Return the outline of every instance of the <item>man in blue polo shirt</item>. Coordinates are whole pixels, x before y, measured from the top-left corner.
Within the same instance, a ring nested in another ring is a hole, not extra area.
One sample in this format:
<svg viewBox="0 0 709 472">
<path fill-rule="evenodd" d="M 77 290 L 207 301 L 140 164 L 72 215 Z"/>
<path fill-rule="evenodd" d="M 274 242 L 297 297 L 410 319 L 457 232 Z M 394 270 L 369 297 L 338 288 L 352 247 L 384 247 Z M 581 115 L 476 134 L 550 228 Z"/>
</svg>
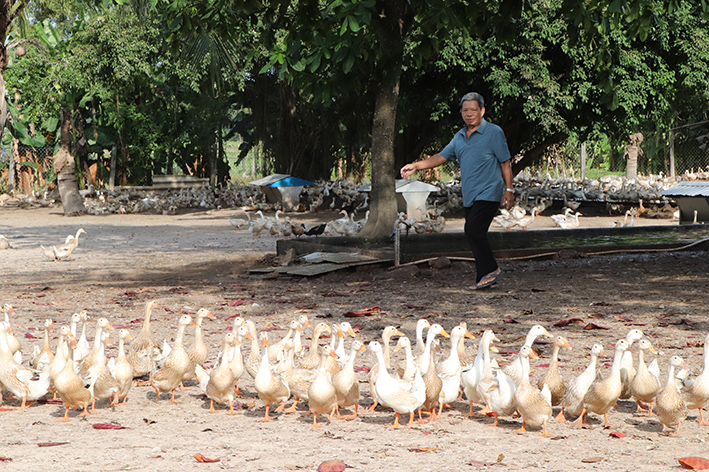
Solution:
<svg viewBox="0 0 709 472">
<path fill-rule="evenodd" d="M 461 173 L 461 182 L 465 213 L 465 233 L 469 241 L 476 263 L 477 275 L 475 284 L 468 288 L 472 290 L 487 288 L 495 284 L 502 272 L 495 260 L 487 235 L 491 222 L 496 215 L 501 203 L 509 210 L 513 205 L 514 200 L 510 154 L 504 133 L 500 127 L 484 120 L 485 107 L 483 97 L 472 91 L 461 98 L 461 113 L 465 125 L 442 151 L 421 161 L 408 164 L 400 170 L 402 178 L 407 179 L 417 170 L 431 169 L 451 160 L 459 162 Z"/>
</svg>

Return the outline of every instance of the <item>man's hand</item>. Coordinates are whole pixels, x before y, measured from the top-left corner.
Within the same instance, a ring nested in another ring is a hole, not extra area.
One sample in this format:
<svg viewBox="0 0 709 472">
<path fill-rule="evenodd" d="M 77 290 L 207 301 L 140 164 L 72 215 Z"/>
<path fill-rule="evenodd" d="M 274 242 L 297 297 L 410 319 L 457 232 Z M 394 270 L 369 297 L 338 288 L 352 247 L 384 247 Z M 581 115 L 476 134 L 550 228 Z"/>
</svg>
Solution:
<svg viewBox="0 0 709 472">
<path fill-rule="evenodd" d="M 514 206 L 515 200 L 514 193 L 505 191 L 503 195 L 502 201 L 502 205 L 508 210 L 509 210 Z"/>
<path fill-rule="evenodd" d="M 403 179 L 408 179 L 417 169 L 415 165 L 415 163 L 410 163 L 401 168 L 400 173 Z"/>
</svg>

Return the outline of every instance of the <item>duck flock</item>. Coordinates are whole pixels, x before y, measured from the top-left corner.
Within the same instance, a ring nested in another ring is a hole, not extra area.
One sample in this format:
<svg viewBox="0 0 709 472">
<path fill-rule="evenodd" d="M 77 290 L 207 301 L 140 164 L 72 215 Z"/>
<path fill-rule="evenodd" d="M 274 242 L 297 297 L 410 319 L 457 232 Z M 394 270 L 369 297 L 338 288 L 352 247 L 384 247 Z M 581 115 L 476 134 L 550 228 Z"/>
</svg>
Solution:
<svg viewBox="0 0 709 472">
<path fill-rule="evenodd" d="M 130 213 L 151 213 L 174 214 L 177 210 L 199 208 L 207 210 L 232 208 L 253 211 L 274 212 L 281 209 L 279 202 L 269 202 L 260 186 L 232 184 L 224 187 L 195 186 L 172 190 L 156 191 L 122 188 L 114 190 L 98 189 L 80 190 L 89 214 Z M 669 201 L 661 193 L 681 181 L 690 180 L 709 180 L 709 169 L 689 170 L 675 177 L 668 177 L 661 174 L 644 176 L 629 180 L 621 176 L 610 175 L 597 179 L 590 179 L 545 175 L 523 171 L 514 178 L 515 194 L 523 201 L 545 198 L 554 201 L 566 201 L 575 202 L 592 201 L 605 202 L 611 210 L 623 202 L 636 202 L 641 199 L 661 205 Z M 297 210 L 313 212 L 326 209 L 363 215 L 369 207 L 369 193 L 359 184 L 350 180 L 340 179 L 332 181 L 320 181 L 303 189 Z M 448 182 L 439 181 L 434 183 L 440 189 L 430 193 L 427 205 L 445 212 L 457 212 L 462 210 L 462 200 L 460 182 L 454 179 Z M 56 204 L 48 192 L 12 197 L 6 194 L 0 195 L 0 206 L 46 206 Z"/>
<path fill-rule="evenodd" d="M 369 396 L 373 402 L 364 413 L 380 405 L 396 414 L 392 427 L 400 427 L 400 414 L 407 418 L 406 425 L 437 420 L 445 407 L 464 400 L 469 406 L 468 415 L 492 415 L 496 426 L 500 417 L 518 418 L 521 433 L 529 427 L 538 428 L 548 437 L 547 423 L 573 421 L 572 426 L 584 425 L 589 414 L 602 415 L 608 427 L 608 413 L 620 399 L 634 399 L 638 410 L 655 417 L 672 436 L 677 434 L 690 409 L 698 409 L 699 424 L 706 425 L 702 410 L 709 400 L 709 334 L 705 340 L 702 373 L 691 377 L 689 367 L 679 355 L 663 359 L 639 329 L 633 329 L 615 343 L 611 368 L 600 369 L 597 360 L 606 353 L 600 343 L 592 346 L 587 367 L 575 376 L 560 374 L 559 354 L 572 349 L 566 338 L 553 335 L 539 324 L 530 328 L 516 356 L 509 363 L 495 357 L 499 340 L 491 329 L 483 332 L 474 357 L 468 354 L 464 339 L 473 337 L 464 322 L 447 330 L 441 325 L 421 318 L 411 338 L 394 326 L 384 328 L 379 339 L 366 343 L 348 322 L 312 325 L 304 313 L 290 322 L 286 334 L 275 339 L 267 326 L 259 333 L 254 322 L 237 315 L 223 336 L 223 345 L 215 366 L 208 370 L 205 363 L 210 356 L 202 334 L 202 320 L 215 317 L 206 309 L 180 316 L 173 344 L 155 341 L 151 333 L 151 314 L 157 303 L 153 299 L 146 304 L 142 328 L 134 337 L 126 328 L 118 328 L 118 355 L 107 360 L 106 349 L 114 326 L 103 316 L 92 322 L 85 311 L 73 314 L 68 325 L 61 326 L 55 347 L 49 343 L 54 320 L 45 320 L 43 344 L 27 356 L 18 338 L 12 333 L 10 317 L 17 314 L 10 304 L 3 305 L 4 321 L 0 321 L 0 387 L 3 394 L 11 394 L 23 410 L 38 400 L 52 398 L 63 405 L 66 414 L 58 421 L 70 421 L 69 410 L 81 410 L 79 417 L 96 412 L 96 401 L 105 399 L 112 406 L 126 404 L 137 379 L 148 377 L 147 384 L 155 390 L 157 402 L 166 393 L 174 404 L 175 390 L 185 382 L 195 381 L 210 400 L 209 412 L 216 412 L 215 404 L 227 405 L 229 414 L 235 413 L 234 403 L 242 392 L 238 385 L 244 373 L 253 378 L 253 388 L 264 406 L 264 415 L 259 421 L 270 421 L 272 413 L 287 414 L 296 411 L 300 402 L 305 403 L 316 427 L 319 415 L 346 420 L 357 418 L 363 397 L 357 372 L 368 372 Z M 533 347 L 538 337 L 553 338 L 551 360 L 533 380 L 530 374 L 530 360 L 539 358 Z M 360 360 L 363 352 L 371 352 L 376 359 L 371 366 Z M 185 333 L 190 325 L 194 330 L 192 346 L 185 346 Z M 304 345 L 305 330 L 311 330 L 309 346 Z M 87 330 L 94 329 L 93 344 L 87 341 Z M 667 367 L 667 374 L 661 379 L 659 363 Z M 321 346 L 321 338 L 329 336 L 332 342 Z M 648 365 L 648 354 L 657 355 Z M 350 415 L 343 415 L 341 409 L 350 410 Z M 637 352 L 637 361 L 629 348 Z"/>
</svg>

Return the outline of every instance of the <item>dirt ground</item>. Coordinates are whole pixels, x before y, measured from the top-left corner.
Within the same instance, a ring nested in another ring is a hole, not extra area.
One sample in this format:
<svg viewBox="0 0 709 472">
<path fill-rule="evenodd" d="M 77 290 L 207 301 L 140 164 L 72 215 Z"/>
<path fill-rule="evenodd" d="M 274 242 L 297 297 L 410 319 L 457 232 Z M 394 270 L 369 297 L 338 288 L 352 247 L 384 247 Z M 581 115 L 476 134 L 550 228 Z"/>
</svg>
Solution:
<svg viewBox="0 0 709 472">
<path fill-rule="evenodd" d="M 449 330 L 463 320 L 477 339 L 467 342 L 467 351 L 474 356 L 482 331 L 492 328 L 500 339 L 497 359 L 501 365 L 513 358 L 530 326 L 540 323 L 554 334 L 566 336 L 574 349 L 560 354 L 562 374 L 568 381 L 587 365 L 591 345 L 599 341 L 611 354 L 613 343 L 633 328 L 640 328 L 659 350 L 663 383 L 670 355 L 680 354 L 697 375 L 702 369 L 702 344 L 709 327 L 709 259 L 704 252 L 630 254 L 555 261 L 520 262 L 500 261 L 505 273 L 497 287 L 475 293 L 462 289 L 473 281 L 472 265 L 458 262 L 447 268 L 410 267 L 394 270 L 378 267 L 311 278 L 258 278 L 246 271 L 276 249 L 273 238 L 255 239 L 229 225 L 230 210 L 173 215 L 118 215 L 63 218 L 57 208 L 28 210 L 0 208 L 0 229 L 15 249 L 0 251 L 0 304 L 11 303 L 18 314 L 10 319 L 15 334 L 22 341 L 25 360 L 41 341 L 43 320 L 51 317 L 57 326 L 68 325 L 71 314 L 85 308 L 93 320 L 103 315 L 115 326 L 126 326 L 137 335 L 147 300 L 156 299 L 160 307 L 153 312 L 153 338 L 174 340 L 177 316 L 206 307 L 217 317 L 204 323 L 210 365 L 214 365 L 225 333 L 235 313 L 254 320 L 259 330 L 272 324 L 282 328 L 301 312 L 316 321 L 341 322 L 347 312 L 378 306 L 382 313 L 350 319 L 365 342 L 378 338 L 385 326 L 393 324 L 414 339 L 416 321 L 423 316 Z M 697 425 L 697 411 L 691 411 L 676 438 L 663 433 L 659 421 L 636 413 L 633 401 L 621 401 L 609 416 L 612 427 L 604 430 L 601 418 L 591 415 L 592 425 L 576 430 L 568 424 L 550 423 L 551 438 L 541 438 L 537 428 L 525 434 L 512 432 L 520 426 L 520 419 L 504 418 L 498 428 L 489 427 L 492 417 L 467 417 L 468 403 L 457 401 L 436 422 L 391 430 L 394 412 L 384 407 L 350 421 L 320 418 L 321 428 L 311 428 L 312 415 L 278 415 L 270 424 L 257 421 L 265 413 L 248 374 L 243 374 L 237 414 L 228 416 L 223 406 L 213 415 L 195 383 L 177 394 L 178 405 L 170 405 L 165 394 L 157 404 L 153 388 L 136 386 L 130 391 L 128 405 L 112 408 L 100 400 L 97 414 L 79 418 L 73 410 L 70 422 L 56 422 L 64 413 L 61 405 L 41 402 L 21 411 L 17 399 L 6 400 L 1 413 L 0 470 L 113 471 L 122 470 L 159 471 L 232 469 L 252 471 L 314 470 L 325 460 L 343 460 L 351 470 L 374 471 L 407 469 L 421 471 L 468 470 L 616 470 L 651 471 L 680 469 L 677 457 L 709 456 L 707 428 Z M 57 243 L 84 227 L 73 262 L 58 263 L 45 259 L 38 245 Z M 533 377 L 540 375 L 550 361 L 551 344 L 536 342 L 541 359 L 532 361 Z M 360 371 L 363 408 L 371 404 L 366 371 Z M 374 356 L 369 352 L 358 357 L 358 366 L 372 366 Z M 94 429 L 95 423 L 117 423 L 125 430 Z M 610 219 L 585 219 L 583 225 L 610 225 Z M 220 462 L 200 465 L 193 456 L 198 453 Z M 450 219 L 447 231 L 459 231 L 462 222 Z M 610 358 L 599 364 L 604 376 L 610 368 Z M 115 334 L 107 354 L 116 356 Z M 186 345 L 192 344 L 192 330 L 187 330 Z M 535 227 L 552 226 L 538 218 Z M 286 332 L 275 330 L 269 336 L 278 338 Z M 316 219 L 295 215 L 294 220 L 309 221 Z M 66 444 L 40 448 L 49 441 Z M 626 434 L 621 439 L 611 436 L 612 431 Z M 579 319 L 562 327 L 563 320 Z M 320 213 L 319 220 L 335 217 Z"/>
</svg>

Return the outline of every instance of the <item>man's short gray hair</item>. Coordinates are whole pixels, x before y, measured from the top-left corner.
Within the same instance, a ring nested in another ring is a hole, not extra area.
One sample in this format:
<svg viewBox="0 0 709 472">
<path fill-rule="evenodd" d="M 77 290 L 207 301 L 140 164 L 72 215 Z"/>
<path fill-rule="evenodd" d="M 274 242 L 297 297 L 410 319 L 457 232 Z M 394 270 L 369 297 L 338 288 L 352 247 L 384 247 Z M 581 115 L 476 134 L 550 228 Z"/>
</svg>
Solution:
<svg viewBox="0 0 709 472">
<path fill-rule="evenodd" d="M 482 96 L 476 92 L 470 92 L 468 93 L 467 93 L 461 98 L 460 103 L 460 107 L 462 108 L 464 102 L 467 101 L 476 101 L 478 104 L 480 108 L 484 108 L 484 100 Z"/>
</svg>

